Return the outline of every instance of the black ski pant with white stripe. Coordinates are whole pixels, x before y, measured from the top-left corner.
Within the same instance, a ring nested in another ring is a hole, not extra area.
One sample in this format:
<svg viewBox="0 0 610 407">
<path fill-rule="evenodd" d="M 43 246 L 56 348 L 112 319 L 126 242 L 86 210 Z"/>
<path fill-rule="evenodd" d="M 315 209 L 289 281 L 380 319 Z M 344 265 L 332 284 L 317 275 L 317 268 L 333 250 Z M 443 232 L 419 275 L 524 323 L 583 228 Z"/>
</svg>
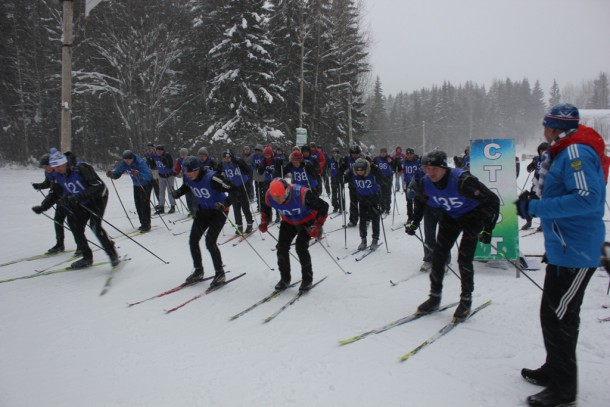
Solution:
<svg viewBox="0 0 610 407">
<path fill-rule="evenodd" d="M 547 355 L 542 370 L 549 380 L 548 388 L 557 394 L 570 398 L 575 397 L 577 393 L 577 372 L 576 349 L 579 334 L 580 310 L 586 288 L 596 268 L 568 268 L 549 264 L 546 268 L 543 294 L 540 307 L 540 316 L 542 332 Z"/>
</svg>

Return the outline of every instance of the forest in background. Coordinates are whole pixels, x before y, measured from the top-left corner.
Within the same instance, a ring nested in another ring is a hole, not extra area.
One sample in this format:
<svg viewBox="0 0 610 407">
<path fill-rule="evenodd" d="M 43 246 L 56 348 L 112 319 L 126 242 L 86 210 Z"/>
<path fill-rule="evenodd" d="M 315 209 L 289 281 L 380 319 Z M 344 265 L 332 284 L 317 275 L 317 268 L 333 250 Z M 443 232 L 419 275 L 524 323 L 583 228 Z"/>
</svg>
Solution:
<svg viewBox="0 0 610 407">
<path fill-rule="evenodd" d="M 608 73 L 578 85 L 565 84 L 562 88 L 555 81 L 547 96 L 538 81 L 504 79 L 495 81 L 489 88 L 474 82 L 456 85 L 448 82 L 409 93 L 383 94 L 383 78 L 371 78 L 368 35 L 362 22 L 362 7 L 358 0 L 105 0 L 86 18 L 84 11 L 85 0 L 74 0 L 73 86 L 72 111 L 73 150 L 81 159 L 102 164 L 114 162 L 125 148 L 141 152 L 147 143 L 164 144 L 171 153 L 184 146 L 192 151 L 206 145 L 214 154 L 227 147 L 239 151 L 245 145 L 269 143 L 286 148 L 294 144 L 297 126 L 308 129 L 309 140 L 329 149 L 335 146 L 346 149 L 351 131 L 353 141 L 374 147 L 413 146 L 419 154 L 426 139 L 426 151 L 439 146 L 451 155 L 459 153 L 471 138 L 510 137 L 522 142 L 540 132 L 540 121 L 545 109 L 557 101 L 569 101 L 582 108 L 608 109 Z M 62 4 L 60 0 L 21 1 L 5 0 L 0 6 L 0 29 L 4 39 L 0 45 L 0 130 L 2 135 L 1 162 L 32 163 L 51 146 L 60 146 Z"/>
</svg>

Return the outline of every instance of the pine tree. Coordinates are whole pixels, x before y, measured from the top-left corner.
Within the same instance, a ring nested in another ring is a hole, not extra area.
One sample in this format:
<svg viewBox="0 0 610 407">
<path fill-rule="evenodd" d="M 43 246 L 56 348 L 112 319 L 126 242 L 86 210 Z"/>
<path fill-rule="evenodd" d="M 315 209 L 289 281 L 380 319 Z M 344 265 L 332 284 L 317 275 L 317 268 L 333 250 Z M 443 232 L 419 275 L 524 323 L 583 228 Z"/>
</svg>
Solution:
<svg viewBox="0 0 610 407">
<path fill-rule="evenodd" d="M 372 96 L 371 96 L 369 104 L 367 125 L 369 133 L 372 136 L 370 141 L 378 145 L 388 145 L 388 139 L 386 131 L 388 121 L 386 109 L 386 99 L 383 93 L 380 77 L 378 75 L 375 82 Z"/>
<path fill-rule="evenodd" d="M 267 16 L 264 0 L 231 0 L 218 12 L 219 22 L 224 32 L 224 39 L 211 49 L 209 54 L 211 70 L 214 76 L 210 82 L 212 87 L 207 97 L 213 122 L 204 135 L 210 142 L 251 144 L 269 141 L 271 131 L 276 124 L 273 118 L 272 109 L 276 104 L 284 102 L 283 89 L 277 82 L 274 73 L 278 67 L 271 55 L 272 43 L 268 38 L 264 24 Z"/>
<path fill-rule="evenodd" d="M 588 108 L 595 109 L 610 109 L 609 101 L 610 103 L 609 94 L 609 85 L 608 78 L 606 74 L 602 72 L 594 82 L 594 87 L 593 94 L 590 99 L 588 104 Z"/>
<path fill-rule="evenodd" d="M 556 81 L 557 80 L 554 80 L 550 90 L 549 102 L 549 106 L 551 106 L 551 107 L 555 105 L 561 101 L 561 95 L 559 87 Z"/>
</svg>

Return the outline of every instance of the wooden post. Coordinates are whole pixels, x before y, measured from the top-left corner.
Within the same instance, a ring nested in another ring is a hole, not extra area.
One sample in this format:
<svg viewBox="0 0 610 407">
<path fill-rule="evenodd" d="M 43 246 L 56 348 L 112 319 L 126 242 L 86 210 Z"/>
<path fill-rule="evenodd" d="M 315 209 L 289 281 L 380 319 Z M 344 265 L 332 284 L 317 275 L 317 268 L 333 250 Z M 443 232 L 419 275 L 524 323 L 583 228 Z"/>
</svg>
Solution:
<svg viewBox="0 0 610 407">
<path fill-rule="evenodd" d="M 73 0 L 63 0 L 63 32 L 62 55 L 62 75 L 61 98 L 61 151 L 68 151 L 72 149 L 71 126 L 71 113 L 72 105 L 71 101 L 72 81 L 72 51 L 73 29 Z"/>
</svg>

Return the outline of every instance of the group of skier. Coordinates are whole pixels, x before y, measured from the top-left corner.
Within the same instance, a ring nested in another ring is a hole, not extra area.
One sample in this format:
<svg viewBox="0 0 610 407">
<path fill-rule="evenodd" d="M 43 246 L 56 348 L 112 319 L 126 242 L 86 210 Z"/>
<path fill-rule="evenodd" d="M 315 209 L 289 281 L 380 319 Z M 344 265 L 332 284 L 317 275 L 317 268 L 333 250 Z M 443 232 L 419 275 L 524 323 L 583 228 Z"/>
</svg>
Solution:
<svg viewBox="0 0 610 407">
<path fill-rule="evenodd" d="M 199 149 L 197 158 L 182 148 L 176 163 L 163 146 L 149 145 L 143 157 L 130 150 L 123 151 L 121 163 L 105 174 L 113 180 L 128 172 L 133 184 L 135 204 L 143 233 L 151 230 L 151 206 L 160 217 L 164 213 L 166 192 L 171 214 L 176 210 L 176 200 L 188 194 L 188 209 L 193 219 L 189 241 L 194 270 L 184 283 L 193 284 L 203 280 L 204 270 L 199 243 L 204 234 L 215 272 L 211 287 L 218 287 L 226 281 L 217 239 L 226 222 L 233 224 L 236 234 L 245 238 L 255 231 L 252 202 L 260 213 L 259 232 L 266 233 L 275 214 L 280 223 L 277 251 L 280 279 L 274 289 L 283 290 L 291 285 L 290 248 L 293 239 L 301 268 L 301 294 L 312 288 L 313 268 L 309 250 L 310 240 L 324 237 L 323 227 L 330 211 L 350 214 L 343 227 L 359 227 L 360 243 L 357 250 L 376 250 L 380 245 L 380 222 L 391 210 L 393 193 L 405 190 L 407 212 L 406 233 L 415 236 L 423 220 L 426 237 L 424 241 L 425 255 L 421 271 L 430 271 L 430 297 L 417 307 L 417 314 L 427 314 L 440 309 L 443 280 L 451 249 L 461 235 L 457 260 L 461 282 L 461 293 L 453 321 L 459 322 L 470 316 L 474 286 L 474 253 L 478 243 L 490 244 L 493 230 L 499 217 L 500 199 L 469 171 L 469 147 L 460 161 L 461 168 L 449 167 L 446 152 L 435 150 L 418 157 L 413 149 L 397 147 L 391 157 L 384 147 L 373 159 L 358 145 L 350 146 L 347 156 L 341 156 L 338 148 L 333 148 L 329 156 L 314 143 L 294 148 L 287 157 L 280 148 L 257 145 L 253 153 L 246 147 L 240 156 L 229 150 L 223 151 L 220 162 L 210 157 L 206 148 Z M 547 144 L 540 144 L 538 158 L 527 170 L 535 172 L 535 191 L 522 194 L 516 204 L 518 213 L 530 228 L 533 216 L 541 217 L 548 263 L 540 314 L 547 353 L 546 363 L 538 370 L 522 369 L 525 380 L 547 387 L 544 391 L 528 398 L 529 406 L 561 406 L 574 402 L 576 395 L 576 347 L 580 307 L 586 286 L 599 261 L 592 248 L 600 246 L 605 236 L 603 220 L 607 166 L 602 140 L 594 130 L 578 124 L 578 111 L 574 106 L 563 104 L 552 107 L 543 122 Z M 108 198 L 107 187 L 91 166 L 54 149 L 40 160 L 45 172 L 45 182 L 33 186 L 38 190 L 49 187 L 51 191 L 33 212 L 41 213 L 56 204 L 56 227 L 67 216 L 81 259 L 72 264 L 75 269 L 92 265 L 92 252 L 84 235 L 87 221 L 114 265 L 119 261 L 115 247 L 101 225 Z M 48 253 L 63 251 L 63 228 L 57 227 L 57 243 Z M 151 194 L 158 184 L 158 205 L 152 205 Z M 347 182 L 350 200 L 347 209 L 344 186 Z M 176 189 L 174 182 L 176 176 L 182 176 L 182 185 Z M 370 245 L 367 239 L 369 223 L 372 229 Z M 325 189 L 330 205 L 322 197 Z M 234 224 L 229 216 L 232 205 Z M 242 212 L 247 223 L 243 229 Z M 583 228 L 583 218 L 589 227 Z"/>
</svg>

